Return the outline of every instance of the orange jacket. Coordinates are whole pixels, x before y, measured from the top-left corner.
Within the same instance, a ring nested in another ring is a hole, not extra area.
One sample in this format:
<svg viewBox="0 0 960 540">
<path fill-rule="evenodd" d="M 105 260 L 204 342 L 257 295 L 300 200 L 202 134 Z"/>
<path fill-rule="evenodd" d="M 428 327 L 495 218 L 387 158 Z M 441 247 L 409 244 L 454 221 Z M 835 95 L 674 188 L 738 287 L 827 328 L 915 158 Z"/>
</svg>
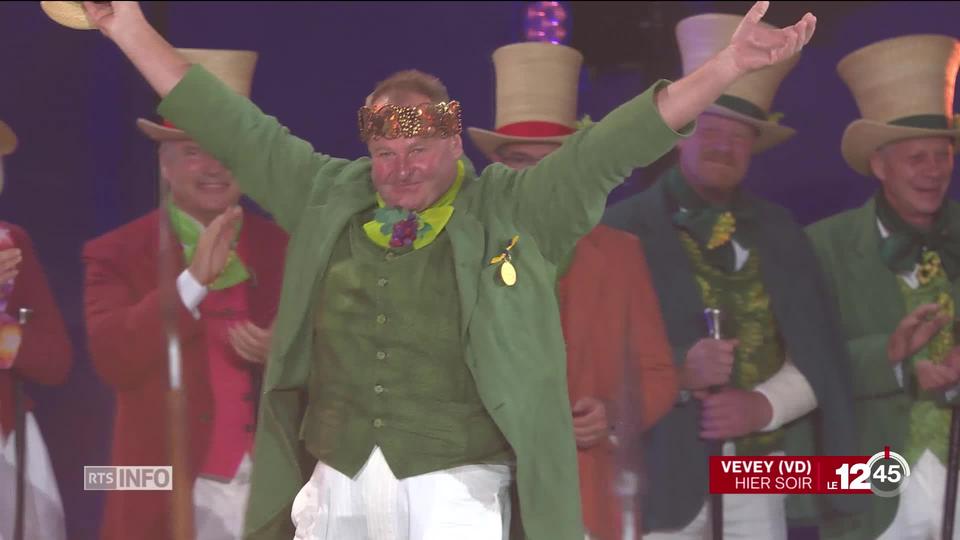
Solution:
<svg viewBox="0 0 960 540">
<path fill-rule="evenodd" d="M 559 283 L 558 290 L 563 330 L 567 347 L 568 383 L 571 407 L 582 397 L 594 397 L 606 402 L 608 418 L 632 419 L 634 434 L 649 427 L 669 411 L 677 396 L 678 384 L 671 351 L 656 294 L 653 288 L 641 244 L 635 236 L 601 225 L 579 241 L 570 267 Z M 593 537 L 603 540 L 621 538 L 621 504 L 613 489 L 619 467 L 617 448 L 606 439 L 587 449 L 577 448 L 584 525 Z M 639 450 L 630 450 L 625 457 L 635 463 L 640 459 Z M 621 398 L 627 386 L 631 395 L 629 410 Z"/>
</svg>

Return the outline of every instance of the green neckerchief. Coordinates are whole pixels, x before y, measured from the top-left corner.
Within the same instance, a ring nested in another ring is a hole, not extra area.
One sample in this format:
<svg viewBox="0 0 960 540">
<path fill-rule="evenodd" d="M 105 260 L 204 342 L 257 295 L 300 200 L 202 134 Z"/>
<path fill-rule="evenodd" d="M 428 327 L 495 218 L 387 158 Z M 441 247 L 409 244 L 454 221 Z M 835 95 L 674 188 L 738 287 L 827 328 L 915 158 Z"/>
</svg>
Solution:
<svg viewBox="0 0 960 540">
<path fill-rule="evenodd" d="M 875 197 L 877 217 L 889 233 L 887 237 L 880 240 L 880 257 L 894 273 L 912 272 L 917 264 L 923 264 L 923 254 L 929 250 L 937 253 L 949 280 L 953 282 L 960 270 L 960 234 L 951 232 L 951 225 L 956 222 L 956 216 L 950 216 L 949 207 L 945 202 L 938 212 L 930 231 L 923 232 L 906 223 L 889 204 L 881 189 Z"/>
<path fill-rule="evenodd" d="M 185 259 L 187 266 L 191 263 L 196 249 L 198 240 L 204 228 L 201 223 L 181 210 L 171 201 L 167 205 L 170 222 L 175 234 L 183 246 Z M 236 239 L 230 252 L 224 269 L 212 284 L 208 285 L 208 289 L 213 290 L 225 289 L 246 281 L 250 276 L 245 266 L 236 253 Z M 237 225 L 237 238 L 242 227 L 242 219 Z"/>
<path fill-rule="evenodd" d="M 700 247 L 704 258 L 712 266 L 731 272 L 735 270 L 736 258 L 731 239 L 735 239 L 744 248 L 748 249 L 753 245 L 751 232 L 755 225 L 754 212 L 746 203 L 739 188 L 729 204 L 717 205 L 707 202 L 689 186 L 678 166 L 673 166 L 665 175 L 665 191 L 671 203 L 672 223 L 677 227 L 687 231 Z"/>
<path fill-rule="evenodd" d="M 383 198 L 378 194 L 376 198 L 378 207 L 371 221 L 366 222 L 363 226 L 366 235 L 377 245 L 384 248 L 397 249 L 412 245 L 414 249 L 419 249 L 431 243 L 441 232 L 451 217 L 454 211 L 452 204 L 458 193 L 464 177 L 464 161 L 458 161 L 456 179 L 446 193 L 425 211 L 418 212 L 392 207 L 386 207 Z"/>
</svg>

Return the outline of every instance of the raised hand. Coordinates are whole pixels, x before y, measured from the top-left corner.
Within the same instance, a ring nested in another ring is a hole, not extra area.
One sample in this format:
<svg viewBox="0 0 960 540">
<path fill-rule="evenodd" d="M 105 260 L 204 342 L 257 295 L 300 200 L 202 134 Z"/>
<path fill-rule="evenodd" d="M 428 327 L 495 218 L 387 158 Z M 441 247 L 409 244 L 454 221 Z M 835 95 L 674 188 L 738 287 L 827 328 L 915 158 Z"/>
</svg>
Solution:
<svg viewBox="0 0 960 540">
<path fill-rule="evenodd" d="M 200 235 L 194 255 L 189 268 L 190 273 L 201 285 L 208 286 L 215 281 L 225 267 L 236 235 L 236 225 L 242 216 L 242 208 L 234 206 L 215 218 Z"/>
<path fill-rule="evenodd" d="M 896 365 L 915 353 L 926 345 L 928 341 L 944 327 L 951 320 L 947 314 L 938 314 L 940 307 L 937 303 L 929 303 L 918 307 L 902 319 L 888 341 L 887 350 L 888 358 L 891 364 Z"/>
<path fill-rule="evenodd" d="M 138 2 L 123 1 L 109 2 L 91 2 L 87 1 L 82 3 L 88 20 L 107 37 L 114 39 L 117 33 L 134 27 L 145 20 Z"/>
<path fill-rule="evenodd" d="M 791 57 L 801 50 L 812 38 L 816 24 L 816 19 L 809 11 L 796 24 L 782 29 L 773 28 L 759 23 L 769 7 L 769 1 L 760 1 L 755 4 L 745 16 L 731 38 L 731 42 L 728 48 L 732 60 L 741 73 L 747 73 L 779 62 Z"/>
</svg>

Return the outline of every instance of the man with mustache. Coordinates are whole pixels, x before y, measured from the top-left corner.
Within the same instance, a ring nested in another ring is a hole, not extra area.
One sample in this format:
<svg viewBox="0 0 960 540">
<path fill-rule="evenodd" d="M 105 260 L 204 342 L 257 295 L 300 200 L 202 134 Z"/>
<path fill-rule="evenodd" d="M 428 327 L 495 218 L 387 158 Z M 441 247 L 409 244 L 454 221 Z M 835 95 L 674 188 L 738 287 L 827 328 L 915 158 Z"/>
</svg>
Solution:
<svg viewBox="0 0 960 540">
<path fill-rule="evenodd" d="M 868 498 L 869 512 L 856 519 L 832 520 L 821 527 L 821 537 L 832 539 L 931 540 L 941 537 L 951 404 L 955 404 L 960 380 L 960 354 L 955 335 L 956 307 L 960 292 L 960 206 L 947 197 L 960 131 L 953 108 L 955 84 L 960 63 L 960 40 L 943 35 L 908 35 L 876 42 L 845 56 L 836 69 L 853 94 L 862 117 L 847 126 L 840 146 L 846 163 L 857 173 L 877 178 L 878 190 L 865 204 L 809 226 L 809 235 L 827 273 L 833 294 L 838 298 L 851 368 L 859 431 L 858 455 L 871 455 L 888 447 L 902 455 L 910 465 L 910 481 L 900 496 Z"/>
<path fill-rule="evenodd" d="M 787 537 L 785 495 L 736 494 L 707 499 L 708 456 L 715 451 L 728 455 L 808 455 L 820 452 L 851 456 L 853 411 L 843 367 L 845 355 L 834 312 L 812 250 L 802 230 L 785 209 L 755 197 L 741 188 L 752 156 L 789 139 L 795 130 L 781 125 L 769 111 L 777 88 L 799 59 L 799 54 L 784 62 L 752 73 L 733 84 L 699 117 L 697 133 L 678 143 L 679 163 L 663 174 L 650 189 L 610 208 L 603 221 L 641 237 L 673 349 L 682 393 L 674 408 L 649 431 L 646 456 L 650 496 L 646 498 L 643 519 L 648 539 L 699 539 L 710 536 L 714 510 L 721 506 L 724 533 L 738 538 L 783 539 Z M 685 73 L 693 70 L 727 42 L 741 20 L 735 15 L 702 14 L 680 21 L 676 31 Z M 720 339 L 709 338 L 703 312 L 709 307 L 721 310 Z M 824 498 L 832 510 L 852 510 L 846 499 Z M 820 406 L 819 433 L 807 414 Z M 811 445 L 816 436 L 823 446 Z"/>
<path fill-rule="evenodd" d="M 758 26 L 767 2 L 756 3 L 726 48 L 694 74 L 674 83 L 662 81 L 610 113 L 604 120 L 576 134 L 536 166 L 519 171 L 493 164 L 478 177 L 462 161 L 460 107 L 438 79 L 418 71 L 399 72 L 377 86 L 358 113 L 361 137 L 371 156 L 349 161 L 319 153 L 245 99 L 229 92 L 201 67 L 190 65 L 146 22 L 136 3 L 83 3 L 87 13 L 104 34 L 113 39 L 163 99 L 159 111 L 232 169 L 244 190 L 269 210 L 292 235 L 279 317 L 265 384 L 247 531 L 252 538 L 291 538 L 323 539 L 500 539 L 516 513 L 528 539 L 582 539 L 574 439 L 566 386 L 564 346 L 555 293 L 556 265 L 599 220 L 608 193 L 633 170 L 664 154 L 724 88 L 747 73 L 792 56 L 812 36 L 815 20 L 811 14 L 785 30 Z M 519 508 L 511 508 L 506 493 L 512 481 L 518 486 Z"/>
<path fill-rule="evenodd" d="M 182 354 L 182 379 L 187 405 L 190 474 L 197 540 L 240 539 L 243 517 L 249 492 L 257 402 L 279 296 L 286 235 L 277 225 L 252 213 L 243 214 L 238 206 L 240 191 L 231 171 L 174 125 L 139 119 L 136 126 L 158 145 L 160 178 L 170 192 L 161 208 L 89 242 L 84 246 L 86 331 L 95 371 L 117 393 L 111 464 L 125 466 L 170 464 L 167 395 L 169 388 L 167 317 L 174 317 Z M 107 496 L 102 539 L 169 539 L 170 491 L 110 491 Z M 178 54 L 210 69 L 236 93 L 249 95 L 257 54 L 251 51 L 183 49 Z M 228 241 L 217 246 L 214 240 L 223 236 Z"/>
</svg>

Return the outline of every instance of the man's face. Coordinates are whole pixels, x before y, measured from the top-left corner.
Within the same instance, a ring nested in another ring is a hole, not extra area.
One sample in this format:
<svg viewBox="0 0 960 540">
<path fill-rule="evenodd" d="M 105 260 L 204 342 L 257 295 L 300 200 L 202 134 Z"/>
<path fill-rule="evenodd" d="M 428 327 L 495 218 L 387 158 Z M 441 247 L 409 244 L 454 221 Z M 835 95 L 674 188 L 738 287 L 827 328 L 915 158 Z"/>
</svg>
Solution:
<svg viewBox="0 0 960 540">
<path fill-rule="evenodd" d="M 161 178 L 169 184 L 174 203 L 181 209 L 205 224 L 240 200 L 240 191 L 230 171 L 191 140 L 162 142 L 159 151 Z"/>
<path fill-rule="evenodd" d="M 681 169 L 685 177 L 693 187 L 706 192 L 721 193 L 730 193 L 739 185 L 746 176 L 757 135 L 755 128 L 740 121 L 712 114 L 701 114 L 695 132 L 691 137 L 678 142 Z"/>
<path fill-rule="evenodd" d="M 892 142 L 877 150 L 872 154 L 870 162 L 872 171 L 881 183 L 886 199 L 897 212 L 908 222 L 933 216 L 941 206 L 950 183 L 954 162 L 954 151 L 952 139 L 943 137 L 923 137 Z"/>
<path fill-rule="evenodd" d="M 560 143 L 511 143 L 502 145 L 492 155 L 488 156 L 492 161 L 501 163 L 513 169 L 523 169 L 537 164 L 541 160 L 560 146 Z"/>
<path fill-rule="evenodd" d="M 442 196 L 451 186 L 456 178 L 457 162 L 462 155 L 462 141 L 459 135 L 445 138 L 399 138 L 395 139 L 373 138 L 367 143 L 372 163 L 372 179 L 375 188 L 388 206 L 418 211 L 427 208 Z M 372 106 L 379 107 L 389 103 L 399 106 L 414 106 L 431 101 L 427 96 L 411 94 L 398 99 L 379 99 Z"/>
</svg>

